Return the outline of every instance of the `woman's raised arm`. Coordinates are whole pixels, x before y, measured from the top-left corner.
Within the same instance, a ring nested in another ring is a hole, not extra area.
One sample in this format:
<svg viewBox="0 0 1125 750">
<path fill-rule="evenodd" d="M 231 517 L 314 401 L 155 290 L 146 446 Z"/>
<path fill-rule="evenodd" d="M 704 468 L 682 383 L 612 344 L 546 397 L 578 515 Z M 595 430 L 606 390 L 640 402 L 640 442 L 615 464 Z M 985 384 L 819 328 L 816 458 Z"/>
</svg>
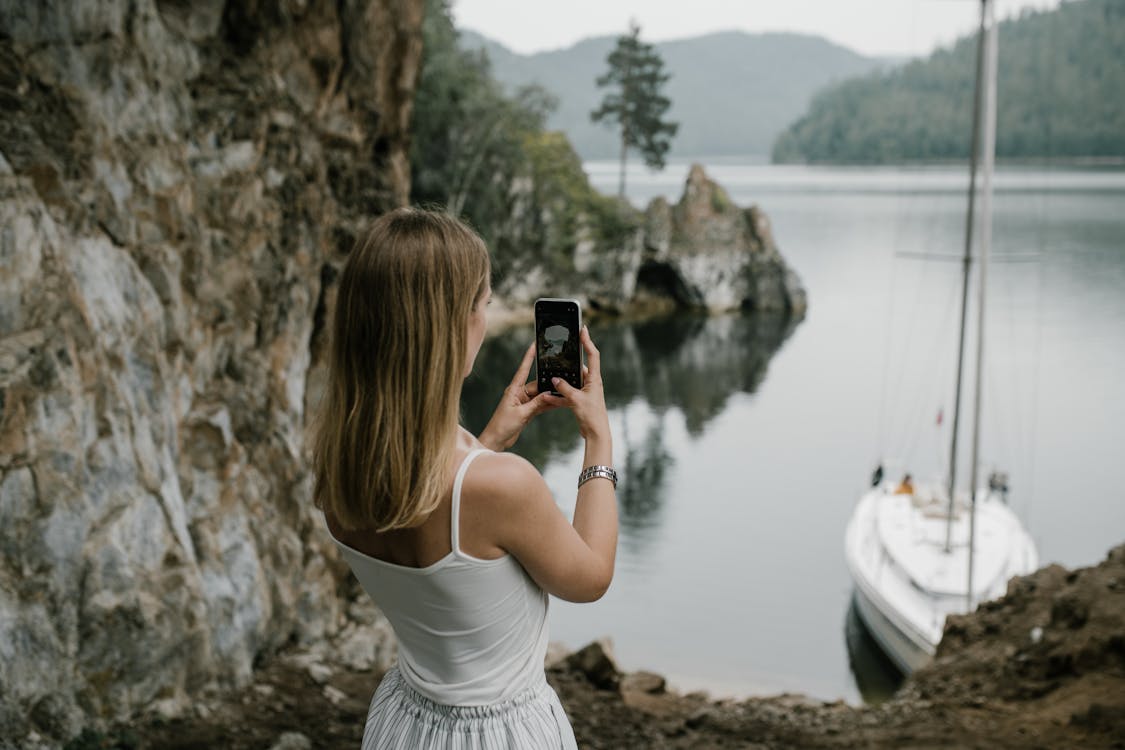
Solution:
<svg viewBox="0 0 1125 750">
<path fill-rule="evenodd" d="M 468 485 L 474 497 L 472 505 L 482 512 L 486 532 L 494 543 L 514 556 L 544 590 L 567 601 L 588 602 L 600 598 L 607 590 L 614 573 L 618 528 L 618 518 L 614 484 L 603 477 L 591 479 L 578 488 L 573 524 L 568 522 L 556 505 L 541 474 L 523 458 L 509 454 L 482 455 Z M 586 446 L 583 466 L 612 466 L 612 442 L 601 377 L 600 355 L 584 326 L 580 336 L 589 364 L 585 369 L 583 387 L 579 390 L 560 380 L 554 382 L 562 401 L 573 410 Z"/>
</svg>

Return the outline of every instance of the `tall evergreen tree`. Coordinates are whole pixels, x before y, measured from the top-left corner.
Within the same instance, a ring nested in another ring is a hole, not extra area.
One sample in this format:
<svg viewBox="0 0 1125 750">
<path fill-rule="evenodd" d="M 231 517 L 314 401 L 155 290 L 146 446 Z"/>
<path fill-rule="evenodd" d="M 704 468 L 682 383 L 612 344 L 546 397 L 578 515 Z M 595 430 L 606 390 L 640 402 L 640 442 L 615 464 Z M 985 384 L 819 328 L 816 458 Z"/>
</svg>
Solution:
<svg viewBox="0 0 1125 750">
<path fill-rule="evenodd" d="M 652 45 L 639 41 L 640 27 L 632 21 L 629 33 L 618 38 L 616 46 L 607 57 L 608 71 L 597 79 L 598 87 L 610 87 L 599 108 L 591 113 L 591 121 L 618 125 L 621 135 L 621 153 L 619 193 L 623 198 L 625 189 L 625 167 L 628 148 L 638 148 L 650 168 L 663 168 L 664 158 L 679 124 L 661 120 L 672 103 L 662 94 L 663 86 L 671 76 L 664 71 L 662 59 Z"/>
</svg>

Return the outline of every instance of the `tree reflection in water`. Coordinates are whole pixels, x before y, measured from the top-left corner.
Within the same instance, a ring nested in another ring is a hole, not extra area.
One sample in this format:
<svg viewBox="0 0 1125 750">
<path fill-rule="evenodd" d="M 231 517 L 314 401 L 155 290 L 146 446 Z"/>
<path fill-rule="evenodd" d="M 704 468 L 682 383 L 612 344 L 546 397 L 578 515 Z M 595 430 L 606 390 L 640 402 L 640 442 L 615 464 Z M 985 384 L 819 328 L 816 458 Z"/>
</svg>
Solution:
<svg viewBox="0 0 1125 750">
<path fill-rule="evenodd" d="M 621 476 L 618 493 L 623 530 L 657 525 L 664 500 L 664 484 L 673 460 L 663 441 L 665 414 L 672 409 L 681 411 L 689 436 L 699 438 L 710 421 L 723 411 L 729 398 L 736 393 L 754 393 L 765 377 L 769 361 L 800 321 L 784 315 L 755 313 L 711 317 L 687 314 L 647 321 L 601 321 L 590 325 L 591 334 L 600 351 L 607 406 L 621 423 L 615 446 Z M 504 387 L 533 337 L 531 326 L 508 330 L 485 341 L 462 395 L 462 424 L 476 435 L 484 428 Z M 552 459 L 577 449 L 581 440 L 572 414 L 560 410 L 540 416 L 526 429 L 512 450 L 543 470 Z M 640 400 L 655 417 L 637 436 L 629 433 L 628 406 Z"/>
<path fill-rule="evenodd" d="M 620 537 L 627 543 L 651 538 L 647 534 L 629 533 L 661 525 L 661 512 L 663 505 L 665 475 L 674 463 L 674 458 L 664 445 L 663 438 L 664 416 L 662 412 L 645 431 L 644 437 L 637 445 L 632 442 L 628 433 L 629 422 L 626 415 L 622 415 L 623 430 L 620 439 L 624 447 L 624 457 L 619 463 L 624 479 L 619 482 L 618 498 L 620 513 L 620 523 L 624 532 Z"/>
</svg>

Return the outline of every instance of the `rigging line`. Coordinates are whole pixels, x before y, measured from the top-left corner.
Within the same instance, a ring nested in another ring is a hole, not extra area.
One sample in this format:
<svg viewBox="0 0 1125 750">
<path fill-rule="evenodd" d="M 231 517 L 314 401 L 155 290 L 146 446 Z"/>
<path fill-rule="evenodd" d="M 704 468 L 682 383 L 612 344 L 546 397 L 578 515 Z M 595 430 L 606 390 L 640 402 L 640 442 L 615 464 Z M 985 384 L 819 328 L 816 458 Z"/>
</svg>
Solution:
<svg viewBox="0 0 1125 750">
<path fill-rule="evenodd" d="M 939 319 L 941 322 L 937 337 L 932 339 L 931 358 L 925 372 L 930 376 L 925 386 L 917 389 L 913 409 L 908 410 L 908 417 L 915 428 L 909 431 L 908 446 L 905 458 L 912 458 L 922 431 L 921 424 L 930 424 L 926 418 L 926 400 L 943 390 L 940 384 L 944 380 L 944 376 L 939 375 L 939 363 L 947 354 L 945 345 L 953 318 L 952 311 L 957 289 L 952 283 L 948 288 L 944 311 Z M 938 395 L 938 401 L 944 406 L 942 397 Z"/>
<path fill-rule="evenodd" d="M 887 453 L 889 442 L 895 441 L 894 416 L 898 411 L 898 400 L 902 389 L 903 373 L 901 369 L 897 382 L 892 389 L 887 389 L 890 378 L 891 356 L 894 349 L 894 335 L 897 319 L 895 315 L 898 292 L 899 264 L 896 259 L 894 249 L 901 246 L 903 231 L 903 216 L 906 207 L 910 202 L 904 190 L 906 174 L 902 167 L 898 167 L 895 172 L 895 211 L 894 234 L 890 257 L 891 267 L 891 278 L 889 290 L 888 316 L 886 320 L 886 333 L 884 342 L 882 380 L 879 416 L 879 444 L 878 449 L 881 457 Z M 915 320 L 917 313 L 916 306 L 910 320 Z M 916 303 L 919 295 L 915 295 Z"/>
<path fill-rule="evenodd" d="M 919 321 L 923 297 L 922 293 L 924 288 L 929 264 L 922 264 L 918 276 L 917 287 L 912 295 L 914 303 L 911 313 L 906 319 L 907 324 L 903 346 L 898 358 L 899 370 L 897 381 L 892 391 L 894 397 L 892 403 L 891 415 L 892 426 L 897 427 L 894 417 L 895 413 L 902 416 L 904 404 L 908 406 L 909 402 L 905 387 L 906 374 L 912 353 L 912 346 L 914 330 Z M 891 439 L 900 442 L 904 440 L 896 436 L 909 433 L 911 415 L 907 414 L 903 430 L 892 430 Z"/>
<path fill-rule="evenodd" d="M 943 312 L 939 317 L 939 327 L 935 337 L 931 339 L 930 359 L 923 372 L 927 377 L 924 382 L 920 379 L 919 386 L 914 392 L 913 408 L 906 411 L 912 429 L 908 430 L 909 438 L 907 455 L 912 458 L 922 431 L 922 425 L 928 425 L 927 411 L 929 407 L 926 402 L 936 396 L 940 406 L 944 407 L 944 399 L 941 394 L 944 377 L 940 373 L 939 363 L 948 353 L 946 347 L 953 318 L 953 305 L 956 294 L 956 285 L 950 284 L 948 288 L 944 307 L 940 308 Z"/>
<path fill-rule="evenodd" d="M 897 222 L 895 228 L 895 240 L 890 247 L 890 252 L 885 255 L 884 262 L 889 264 L 889 283 L 883 287 L 886 298 L 883 320 L 882 364 L 880 375 L 876 454 L 880 465 L 884 464 L 887 441 L 887 416 L 888 388 L 891 346 L 896 318 L 898 265 L 893 248 L 898 245 Z M 901 212 L 901 187 L 900 180 L 896 178 L 895 196 L 896 202 L 895 216 Z"/>
<path fill-rule="evenodd" d="M 1028 457 L 1029 465 L 1028 490 L 1025 514 L 1027 527 L 1030 533 L 1035 496 L 1036 463 L 1035 458 L 1038 445 L 1038 418 L 1040 373 L 1042 357 L 1043 300 L 1044 269 L 1048 259 L 1049 245 L 1046 241 L 1047 231 L 1046 227 L 1052 193 L 1051 167 L 1047 164 L 1044 174 L 1045 188 L 1040 197 L 1041 207 L 1039 220 L 1038 247 L 1040 258 L 1037 270 L 1037 279 L 1035 297 L 1035 340 L 1033 350 L 1030 426 L 1028 432 L 1029 448 Z M 1057 101 L 1056 57 L 1057 49 L 1056 27 L 1058 14 L 1052 14 L 1048 23 L 1047 38 L 1047 53 L 1049 57 L 1047 69 L 1051 71 L 1049 90 L 1051 94 L 1045 101 Z M 1042 108 L 1046 147 L 1048 159 L 1053 153 L 1051 109 Z"/>
<path fill-rule="evenodd" d="M 1014 435 L 1021 435 L 1019 402 L 1021 388 L 1018 376 L 1019 366 L 1018 356 L 1023 349 L 1016 345 L 1017 340 L 1015 324 L 1015 295 L 1011 274 L 1000 274 L 996 273 L 993 282 L 993 308 L 999 312 L 1002 307 L 1008 320 L 1002 321 L 1000 315 L 993 315 L 989 321 L 989 337 L 995 342 L 992 349 L 991 365 L 984 371 L 987 382 L 987 393 L 992 405 L 992 410 L 987 419 L 988 423 L 996 432 L 995 448 L 992 452 L 992 469 L 1005 468 L 1008 472 L 1016 468 L 1018 450 L 1016 446 L 1017 441 L 1010 441 L 1007 426 L 1014 426 Z M 1006 352 L 1013 370 L 1011 379 L 1004 378 L 1002 367 L 1004 357 L 996 355 L 1002 351 Z M 997 231 L 994 236 L 994 251 L 999 245 L 999 238 L 1005 237 L 1003 231 Z M 1021 201 L 1019 193 L 1009 196 L 1012 201 Z M 1000 296 L 1004 297 L 1002 306 L 995 303 Z M 1010 396 L 1011 404 L 1001 398 L 1005 396 Z"/>
<path fill-rule="evenodd" d="M 942 342 L 942 346 L 935 346 L 935 358 L 929 370 L 934 376 L 935 383 L 931 387 L 931 395 L 936 397 L 940 412 L 943 416 L 943 425 L 935 425 L 937 434 L 934 443 L 937 454 L 937 475 L 943 490 L 948 483 L 948 478 L 946 474 L 948 463 L 946 444 L 944 440 L 945 410 L 947 393 L 942 393 L 944 389 L 940 381 L 944 380 L 943 376 L 937 375 L 941 370 L 938 364 L 939 357 L 937 353 L 943 351 L 949 351 L 943 347 L 949 340 L 949 328 L 952 321 L 951 310 L 955 297 L 956 287 L 951 284 L 944 317 L 944 325 L 935 341 Z M 918 425 L 923 424 L 926 419 L 926 407 L 924 398 L 920 398 L 918 402 Z M 921 431 L 916 431 L 915 438 L 916 443 Z"/>
<path fill-rule="evenodd" d="M 991 402 L 989 423 L 993 430 L 995 450 L 991 451 L 993 458 L 990 466 L 995 469 L 1005 465 L 1012 466 L 1015 462 L 1004 458 L 1009 444 L 1007 431 L 1004 429 L 1006 408 L 1001 402 L 997 385 L 996 367 L 989 367 L 984 374 L 987 381 L 987 394 Z M 996 361 L 997 357 L 993 355 L 992 362 Z"/>
<path fill-rule="evenodd" d="M 897 262 L 892 254 L 891 261 L 891 278 L 888 290 L 887 315 L 884 320 L 885 333 L 883 351 L 883 364 L 881 377 L 878 424 L 878 439 L 877 452 L 881 462 L 886 450 L 886 413 L 888 372 L 890 364 L 891 334 L 893 326 L 896 294 Z"/>
<path fill-rule="evenodd" d="M 1026 442 L 1027 431 L 1027 409 L 1025 405 L 1027 390 L 1027 380 L 1020 376 L 1028 369 L 1027 353 L 1028 325 L 1020 311 L 1025 309 L 1024 301 L 1027 297 L 1026 282 L 1030 277 L 1030 269 L 1007 269 L 1008 273 L 1002 275 L 1007 293 L 1008 335 L 1008 350 L 1014 354 L 1010 359 L 1011 397 L 1010 401 L 1011 413 L 1009 424 L 1014 431 L 1010 445 L 1012 469 L 1027 456 L 1022 443 Z"/>
</svg>

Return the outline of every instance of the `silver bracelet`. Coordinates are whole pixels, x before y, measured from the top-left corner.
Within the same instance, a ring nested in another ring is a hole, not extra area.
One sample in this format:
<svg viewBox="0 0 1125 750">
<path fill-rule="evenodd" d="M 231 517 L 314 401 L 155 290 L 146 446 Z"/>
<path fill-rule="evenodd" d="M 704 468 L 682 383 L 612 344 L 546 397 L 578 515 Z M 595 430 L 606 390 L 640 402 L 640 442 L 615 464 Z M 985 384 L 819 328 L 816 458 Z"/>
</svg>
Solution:
<svg viewBox="0 0 1125 750">
<path fill-rule="evenodd" d="M 578 487 L 580 487 L 589 480 L 598 477 L 604 478 L 610 481 L 616 490 L 618 477 L 616 471 L 611 467 L 603 465 L 592 465 L 583 469 L 578 480 Z"/>
</svg>

